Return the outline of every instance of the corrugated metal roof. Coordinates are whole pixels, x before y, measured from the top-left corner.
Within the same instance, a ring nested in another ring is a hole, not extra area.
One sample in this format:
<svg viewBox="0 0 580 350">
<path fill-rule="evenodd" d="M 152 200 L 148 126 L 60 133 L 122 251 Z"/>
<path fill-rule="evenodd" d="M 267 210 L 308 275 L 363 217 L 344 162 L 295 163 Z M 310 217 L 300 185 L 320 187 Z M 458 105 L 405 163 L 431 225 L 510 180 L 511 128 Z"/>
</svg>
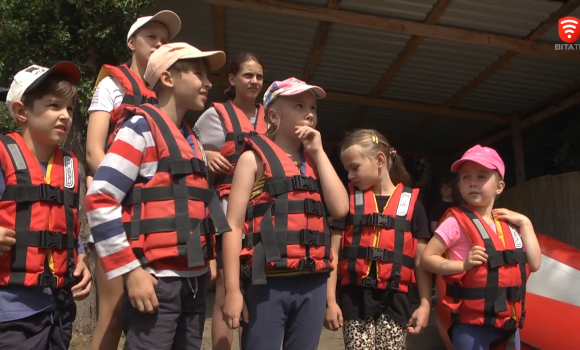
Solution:
<svg viewBox="0 0 580 350">
<path fill-rule="evenodd" d="M 505 50 L 426 38 L 393 79 L 381 97 L 427 104 L 442 105 L 505 53 Z M 261 56 L 265 66 L 265 78 L 269 81 L 287 78 L 291 76 L 302 77 L 320 22 L 292 16 L 226 8 L 226 42 L 228 63 L 240 52 L 249 51 Z M 328 90 L 360 95 L 368 95 L 407 43 L 411 36 L 334 23 L 319 62 L 310 81 Z M 523 111 L 580 78 L 580 65 L 564 60 L 529 54 L 518 54 L 512 61 L 462 99 L 455 107 L 508 114 Z M 437 24 L 454 26 L 518 37 L 524 37 L 561 6 L 559 2 L 519 0 L 454 0 Z M 419 150 L 447 153 L 459 144 L 477 140 L 495 130 L 501 130 L 501 125 L 474 120 L 438 116 L 435 121 L 415 135 L 407 147 Z M 183 27 L 176 40 L 187 41 L 202 49 L 216 49 L 211 6 L 199 1 L 166 0 L 159 5 L 175 11 L 182 17 Z M 423 21 L 437 0 L 342 0 L 339 9 Z M 427 115 L 411 112 L 371 107 L 361 119 L 363 126 L 374 128 L 394 139 L 409 130 L 413 130 Z M 324 138 L 341 138 L 347 120 L 356 110 L 358 106 L 338 101 L 323 100 L 319 102 L 319 126 Z M 542 41 L 560 44 L 556 26 L 542 37 Z M 328 0 L 295 0 L 292 2 L 325 7 Z M 221 88 L 215 86 L 210 94 L 210 100 L 222 100 Z M 580 8 L 570 15 L 580 17 Z"/>
</svg>

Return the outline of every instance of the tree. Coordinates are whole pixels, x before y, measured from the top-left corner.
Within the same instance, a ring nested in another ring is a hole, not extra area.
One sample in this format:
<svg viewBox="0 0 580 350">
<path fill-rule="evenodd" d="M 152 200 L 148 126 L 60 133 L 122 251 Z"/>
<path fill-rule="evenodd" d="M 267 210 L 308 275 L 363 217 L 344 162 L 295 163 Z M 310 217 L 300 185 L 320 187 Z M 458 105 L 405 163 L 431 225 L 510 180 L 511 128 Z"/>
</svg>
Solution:
<svg viewBox="0 0 580 350">
<path fill-rule="evenodd" d="M 130 58 L 125 43 L 127 30 L 145 8 L 152 6 L 152 0 L 2 0 L 0 4 L 0 86 L 9 87 L 14 74 L 32 64 L 49 67 L 58 62 L 64 60 L 76 63 L 82 71 L 82 80 L 79 86 L 79 97 L 71 131 L 62 148 L 74 151 L 82 165 L 81 174 L 84 178 L 86 166 L 85 151 L 85 142 L 87 119 L 87 110 L 92 97 L 93 86 L 101 65 L 105 63 L 118 64 Z M 87 333 L 92 331 L 96 315 L 96 287 L 93 283 L 93 291 L 90 297 L 79 305 L 77 316 L 76 330 Z M 4 133 L 14 130 L 15 126 L 3 105 L 0 111 L 0 132 Z M 84 208 L 80 208 L 84 225 L 81 234 L 86 241 L 88 227 L 84 213 Z M 80 191 L 84 199 L 85 188 Z"/>
</svg>

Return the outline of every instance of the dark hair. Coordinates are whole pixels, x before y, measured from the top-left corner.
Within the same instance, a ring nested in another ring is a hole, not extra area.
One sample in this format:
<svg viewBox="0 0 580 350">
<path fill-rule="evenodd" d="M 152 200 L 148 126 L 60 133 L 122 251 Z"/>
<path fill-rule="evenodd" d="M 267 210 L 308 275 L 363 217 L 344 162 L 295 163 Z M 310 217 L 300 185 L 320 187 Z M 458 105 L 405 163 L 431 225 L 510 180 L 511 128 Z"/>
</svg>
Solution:
<svg viewBox="0 0 580 350">
<path fill-rule="evenodd" d="M 249 52 L 245 52 L 240 54 L 236 56 L 229 66 L 228 75 L 232 74 L 233 76 L 237 75 L 243 64 L 247 62 L 254 61 L 256 62 L 264 68 L 264 66 L 260 59 L 255 55 Z M 236 96 L 235 87 L 231 85 L 223 92 L 227 100 L 234 100 Z"/>
<path fill-rule="evenodd" d="M 387 167 L 391 180 L 395 185 L 401 183 L 406 186 L 411 186 L 411 177 L 407 171 L 402 157 L 396 153 L 394 149 L 383 135 L 372 129 L 358 129 L 347 135 L 343 141 L 341 147 L 341 153 L 352 146 L 357 145 L 362 148 L 363 152 L 370 157 L 374 157 L 379 152 L 383 152 L 387 158 Z"/>
<path fill-rule="evenodd" d="M 166 70 L 173 74 L 179 74 L 193 71 L 198 68 L 198 65 L 200 65 L 205 69 L 207 73 L 211 72 L 209 61 L 205 58 L 202 59 L 198 58 L 192 59 L 182 59 L 177 61 L 171 66 Z M 158 97 L 163 88 L 163 84 L 162 85 L 160 79 L 152 89 Z"/>
<path fill-rule="evenodd" d="M 37 86 L 31 91 L 25 93 L 22 98 L 22 103 L 26 109 L 31 109 L 36 100 L 41 99 L 50 94 L 62 99 L 72 99 L 76 105 L 77 93 L 77 86 L 71 82 L 69 77 L 58 73 L 50 73 L 47 77 L 42 80 L 38 86 Z"/>
</svg>

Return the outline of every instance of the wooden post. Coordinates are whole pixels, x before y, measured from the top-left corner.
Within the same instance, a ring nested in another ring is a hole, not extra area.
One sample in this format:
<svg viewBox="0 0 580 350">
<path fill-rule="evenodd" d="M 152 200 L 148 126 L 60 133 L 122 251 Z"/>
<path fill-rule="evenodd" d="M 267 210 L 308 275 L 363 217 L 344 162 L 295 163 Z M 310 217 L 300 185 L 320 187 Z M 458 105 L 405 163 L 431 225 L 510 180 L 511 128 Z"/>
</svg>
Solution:
<svg viewBox="0 0 580 350">
<path fill-rule="evenodd" d="M 512 124 L 513 134 L 512 138 L 515 160 L 516 173 L 516 177 L 517 185 L 521 185 L 525 183 L 526 179 L 525 170 L 525 164 L 523 147 L 522 134 L 522 129 L 521 120 L 518 116 L 514 116 L 512 120 Z"/>
</svg>

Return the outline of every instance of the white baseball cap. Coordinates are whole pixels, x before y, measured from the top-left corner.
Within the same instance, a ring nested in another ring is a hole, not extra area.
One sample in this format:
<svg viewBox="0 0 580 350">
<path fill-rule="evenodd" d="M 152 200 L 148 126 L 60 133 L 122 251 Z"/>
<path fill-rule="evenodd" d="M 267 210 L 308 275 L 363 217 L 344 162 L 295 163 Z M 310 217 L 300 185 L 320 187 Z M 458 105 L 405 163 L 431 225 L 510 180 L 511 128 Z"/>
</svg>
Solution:
<svg viewBox="0 0 580 350">
<path fill-rule="evenodd" d="M 127 43 L 131 37 L 135 32 L 148 23 L 152 21 L 162 22 L 166 27 L 168 31 L 169 35 L 169 40 L 176 36 L 179 32 L 181 28 L 181 21 L 178 15 L 170 10 L 164 10 L 159 12 L 152 16 L 146 16 L 138 18 L 136 22 L 131 26 L 127 35 Z"/>
<path fill-rule="evenodd" d="M 12 83 L 8 91 L 0 91 L 0 101 L 5 101 L 12 116 L 14 117 L 12 109 L 12 103 L 15 101 L 22 100 L 24 94 L 31 91 L 36 87 L 48 76 L 52 73 L 56 73 L 61 74 L 69 78 L 73 84 L 77 85 L 80 81 L 81 77 L 81 73 L 79 68 L 74 63 L 66 61 L 62 61 L 54 65 L 50 69 L 36 65 L 32 65 L 25 69 L 20 71 L 15 75 Z"/>
</svg>

